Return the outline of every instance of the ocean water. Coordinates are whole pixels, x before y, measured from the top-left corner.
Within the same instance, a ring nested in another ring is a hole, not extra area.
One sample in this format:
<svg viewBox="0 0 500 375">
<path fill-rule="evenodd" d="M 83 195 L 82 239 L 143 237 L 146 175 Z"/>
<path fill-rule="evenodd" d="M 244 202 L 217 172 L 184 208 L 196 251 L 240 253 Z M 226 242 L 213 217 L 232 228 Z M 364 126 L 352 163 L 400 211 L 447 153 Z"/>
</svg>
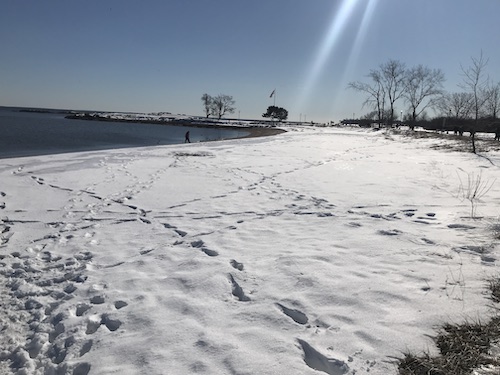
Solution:
<svg viewBox="0 0 500 375">
<path fill-rule="evenodd" d="M 110 122 L 66 119 L 65 114 L 55 113 L 21 112 L 19 108 L 12 108 L 0 107 L 0 158 L 31 156 L 82 151 L 100 150 L 120 148 L 176 144 L 183 143 L 186 131 L 190 131 L 190 142 L 209 141 L 242 137 L 248 134 L 248 131 L 240 130 L 147 124 L 138 123 Z"/>
</svg>

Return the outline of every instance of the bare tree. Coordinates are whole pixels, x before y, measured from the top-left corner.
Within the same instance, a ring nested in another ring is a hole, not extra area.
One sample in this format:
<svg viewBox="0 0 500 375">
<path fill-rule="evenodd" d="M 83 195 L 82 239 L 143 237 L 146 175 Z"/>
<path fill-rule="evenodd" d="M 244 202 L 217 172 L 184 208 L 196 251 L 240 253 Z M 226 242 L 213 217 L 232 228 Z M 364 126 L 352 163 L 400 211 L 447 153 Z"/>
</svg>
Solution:
<svg viewBox="0 0 500 375">
<path fill-rule="evenodd" d="M 489 84 L 485 92 L 486 96 L 485 97 L 484 109 L 486 117 L 490 117 L 494 120 L 497 119 L 500 108 L 500 82 L 496 83 L 498 84 L 493 85 Z"/>
<path fill-rule="evenodd" d="M 474 125 L 474 129 L 471 129 L 472 152 L 476 154 L 475 137 L 475 133 L 478 127 L 478 123 L 480 115 L 480 112 L 485 102 L 485 97 L 484 93 L 488 84 L 488 77 L 485 77 L 485 68 L 489 60 L 484 58 L 482 51 L 481 52 L 479 58 L 471 57 L 472 63 L 469 67 L 465 68 L 461 66 L 464 78 L 461 87 L 465 89 L 472 94 L 473 101 L 472 106 L 475 124 Z"/>
<path fill-rule="evenodd" d="M 442 87 L 445 79 L 442 71 L 438 69 L 431 69 L 422 65 L 419 65 L 408 70 L 407 69 L 405 80 L 405 89 L 403 93 L 403 96 L 409 104 L 411 116 L 410 124 L 411 123 L 412 129 L 418 116 L 419 116 L 428 108 L 436 107 L 438 99 L 442 93 Z"/>
<path fill-rule="evenodd" d="M 448 116 L 457 119 L 467 119 L 471 117 L 472 109 L 472 105 L 473 99 L 471 93 L 461 92 L 456 92 L 449 94 L 444 94 L 439 100 L 437 104 L 438 108 L 444 116 Z"/>
<path fill-rule="evenodd" d="M 202 100 L 205 113 L 207 119 L 210 115 L 212 110 L 212 106 L 213 98 L 209 95 L 206 93 L 202 95 L 201 100 Z"/>
<path fill-rule="evenodd" d="M 380 71 L 381 83 L 388 98 L 390 114 L 389 125 L 392 125 L 394 118 L 394 103 L 401 98 L 406 89 L 405 84 L 406 69 L 404 63 L 396 60 L 389 60 L 388 62 L 380 66 Z"/>
<path fill-rule="evenodd" d="M 235 109 L 234 106 L 235 102 L 232 96 L 221 94 L 217 96 L 212 98 L 212 104 L 211 109 L 213 115 L 220 119 L 227 113 L 234 113 Z"/>
<path fill-rule="evenodd" d="M 384 88 L 381 81 L 381 76 L 379 71 L 371 70 L 368 77 L 372 79 L 373 83 L 369 84 L 357 81 L 358 82 L 351 82 L 348 84 L 348 88 L 361 92 L 368 94 L 368 97 L 363 104 L 363 106 L 368 106 L 376 110 L 376 114 L 379 126 L 383 122 L 384 118 L 385 104 L 385 93 Z"/>
</svg>

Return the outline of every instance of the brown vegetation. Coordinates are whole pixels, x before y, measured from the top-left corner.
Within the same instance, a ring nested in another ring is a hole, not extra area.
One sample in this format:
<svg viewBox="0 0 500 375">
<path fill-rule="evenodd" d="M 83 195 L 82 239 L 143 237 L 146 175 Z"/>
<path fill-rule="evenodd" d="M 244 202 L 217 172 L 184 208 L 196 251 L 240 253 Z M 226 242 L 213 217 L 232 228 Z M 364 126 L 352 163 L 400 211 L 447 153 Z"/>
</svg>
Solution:
<svg viewBox="0 0 500 375">
<path fill-rule="evenodd" d="M 478 369 L 482 366 L 492 366 L 497 369 L 495 373 L 500 373 L 500 358 L 490 354 L 492 345 L 498 345 L 500 338 L 500 316 L 498 312 L 487 322 L 476 321 L 474 322 L 466 321 L 460 324 L 444 324 L 434 339 L 436 345 L 439 350 L 439 356 L 431 356 L 428 352 L 418 355 L 411 353 L 406 353 L 403 358 L 398 361 L 398 371 L 400 375 L 470 375 L 474 369 Z M 500 302 L 500 278 L 494 278 L 489 280 L 490 299 L 496 303 Z"/>
</svg>

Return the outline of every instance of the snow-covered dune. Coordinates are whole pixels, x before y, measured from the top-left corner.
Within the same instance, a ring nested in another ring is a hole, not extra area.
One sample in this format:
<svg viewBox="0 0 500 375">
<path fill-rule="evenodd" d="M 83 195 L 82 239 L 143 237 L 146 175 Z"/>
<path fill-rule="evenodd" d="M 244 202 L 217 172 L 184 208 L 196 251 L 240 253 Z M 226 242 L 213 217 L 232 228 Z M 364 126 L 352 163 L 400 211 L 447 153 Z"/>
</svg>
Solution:
<svg viewBox="0 0 500 375">
<path fill-rule="evenodd" d="M 484 291 L 487 277 L 497 274 L 500 251 L 489 226 L 498 221 L 500 202 L 499 158 L 498 152 L 487 155 L 492 162 L 469 153 L 447 152 L 428 147 L 439 141 L 407 139 L 376 132 L 322 128 L 295 128 L 278 136 L 227 141 L 0 160 L 0 304 L 0 373 L 29 374 L 342 374 L 395 374 L 394 358 L 408 349 L 418 351 L 433 348 L 430 337 L 440 323 L 487 315 L 489 301 Z M 478 220 L 470 218 L 470 203 L 458 194 L 465 177 L 481 173 L 483 181 L 494 183 L 477 207 Z"/>
</svg>

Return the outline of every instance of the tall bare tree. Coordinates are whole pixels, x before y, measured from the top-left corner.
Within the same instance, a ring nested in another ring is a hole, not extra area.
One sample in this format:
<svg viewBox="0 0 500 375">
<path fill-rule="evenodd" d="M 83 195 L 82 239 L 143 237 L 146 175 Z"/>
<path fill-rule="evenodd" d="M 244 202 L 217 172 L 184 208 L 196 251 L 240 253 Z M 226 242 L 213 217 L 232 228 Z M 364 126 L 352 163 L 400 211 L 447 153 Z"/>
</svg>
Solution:
<svg viewBox="0 0 500 375">
<path fill-rule="evenodd" d="M 212 98 L 212 114 L 220 119 L 227 113 L 234 113 L 235 109 L 234 106 L 235 102 L 232 96 L 220 94 Z"/>
<path fill-rule="evenodd" d="M 463 73 L 463 82 L 460 86 L 472 94 L 473 104 L 472 104 L 474 119 L 474 129 L 471 129 L 472 152 L 476 154 L 475 133 L 477 131 L 481 108 L 484 106 L 486 96 L 484 93 L 488 85 L 489 78 L 485 76 L 485 71 L 488 61 L 483 55 L 482 50 L 478 58 L 471 57 L 472 62 L 470 66 L 466 67 L 460 66 Z"/>
<path fill-rule="evenodd" d="M 404 64 L 396 60 L 391 60 L 380 65 L 378 70 L 371 70 L 367 77 L 372 79 L 373 83 L 369 84 L 361 82 L 352 82 L 348 84 L 348 88 L 367 93 L 369 95 L 363 106 L 368 104 L 378 111 L 379 122 L 381 122 L 385 111 L 386 113 L 385 104 L 389 103 L 389 111 L 388 124 L 392 125 L 394 118 L 394 105 L 397 100 L 401 98 L 405 90 L 405 85 L 406 69 Z"/>
<path fill-rule="evenodd" d="M 212 105 L 213 99 L 209 94 L 205 93 L 206 94 L 203 94 L 201 98 L 203 105 L 206 117 L 207 119 L 210 115 L 212 110 Z"/>
<path fill-rule="evenodd" d="M 427 108 L 435 107 L 439 98 L 442 94 L 443 83 L 445 80 L 444 73 L 438 69 L 431 69 L 422 65 L 419 65 L 407 70 L 405 80 L 405 89 L 403 92 L 403 96 L 409 105 L 411 113 L 411 126 L 413 127 L 418 116 L 422 114 Z"/>
<path fill-rule="evenodd" d="M 370 84 L 357 81 L 355 82 L 351 82 L 348 84 L 348 88 L 361 92 L 368 94 L 368 97 L 363 104 L 363 106 L 368 106 L 376 110 L 378 124 L 380 125 L 384 120 L 385 102 L 385 95 L 384 86 L 382 85 L 380 71 L 372 70 L 367 76 L 372 79 L 373 82 Z"/>
<path fill-rule="evenodd" d="M 389 121 L 389 125 L 392 125 L 395 117 L 394 114 L 394 103 L 401 98 L 404 93 L 406 88 L 405 85 L 406 69 L 405 64 L 399 61 L 392 59 L 380 66 L 380 72 L 381 82 L 388 99 L 390 115 Z"/>
</svg>

